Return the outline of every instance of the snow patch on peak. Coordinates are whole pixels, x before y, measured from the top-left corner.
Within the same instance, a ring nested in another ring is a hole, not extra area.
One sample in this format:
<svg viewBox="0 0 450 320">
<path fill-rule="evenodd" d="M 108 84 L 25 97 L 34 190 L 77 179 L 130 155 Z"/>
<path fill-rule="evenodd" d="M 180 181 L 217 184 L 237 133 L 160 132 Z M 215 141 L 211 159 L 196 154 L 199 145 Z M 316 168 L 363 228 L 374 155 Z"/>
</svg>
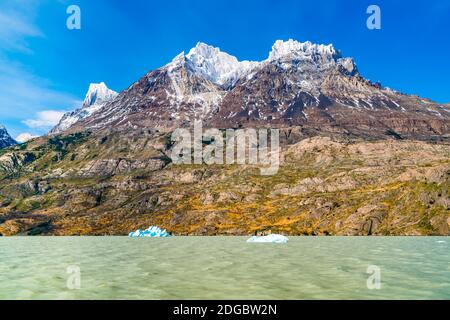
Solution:
<svg viewBox="0 0 450 320">
<path fill-rule="evenodd" d="M 173 58 L 171 62 L 164 66 L 169 72 L 172 72 L 179 67 L 184 65 L 186 60 L 184 51 L 183 51 Z"/>
<path fill-rule="evenodd" d="M 237 58 L 222 51 L 218 48 L 199 42 L 195 47 L 190 50 L 186 57 L 189 67 L 195 72 L 201 75 L 211 82 L 220 86 L 228 87 L 234 85 L 239 78 L 246 75 L 257 66 L 260 64 L 258 62 L 246 61 L 239 61 Z"/>
<path fill-rule="evenodd" d="M 90 85 L 84 101 L 82 107 L 72 112 L 69 112 L 64 115 L 57 126 L 56 126 L 49 132 L 52 134 L 57 134 L 62 132 L 66 130 L 79 121 L 91 115 L 101 109 L 104 105 L 113 100 L 117 97 L 118 93 L 108 88 L 104 82 L 99 83 L 91 83 Z"/>
<path fill-rule="evenodd" d="M 332 44 L 327 45 L 319 44 L 314 44 L 309 41 L 303 42 L 299 42 L 295 40 L 290 39 L 286 41 L 278 40 L 275 42 L 269 55 L 268 61 L 278 60 L 291 59 L 311 60 L 316 63 L 334 63 L 341 57 L 340 52 L 336 50 Z"/>
<path fill-rule="evenodd" d="M 104 82 L 99 83 L 91 83 L 90 85 L 83 104 L 83 107 L 86 108 L 96 105 L 103 104 L 112 100 L 119 94 L 114 91 L 109 89 Z"/>
<path fill-rule="evenodd" d="M 185 52 L 183 51 L 176 56 L 174 58 L 172 61 L 173 62 L 184 61 L 185 59 Z"/>
</svg>

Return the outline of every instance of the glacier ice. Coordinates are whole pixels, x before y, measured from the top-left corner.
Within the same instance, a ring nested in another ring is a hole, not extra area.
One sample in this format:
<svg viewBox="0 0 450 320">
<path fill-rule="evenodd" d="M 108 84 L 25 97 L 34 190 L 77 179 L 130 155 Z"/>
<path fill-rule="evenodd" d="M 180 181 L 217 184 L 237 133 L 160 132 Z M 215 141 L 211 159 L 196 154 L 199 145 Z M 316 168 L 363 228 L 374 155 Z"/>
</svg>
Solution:
<svg viewBox="0 0 450 320">
<path fill-rule="evenodd" d="M 157 238 L 164 237 L 169 237 L 170 235 L 165 229 L 163 230 L 156 226 L 152 226 L 145 230 L 141 230 L 139 229 L 134 232 L 129 233 L 129 237 L 134 237 L 132 238 L 139 237 L 153 237 Z"/>
<path fill-rule="evenodd" d="M 271 235 L 263 236 L 254 236 L 247 240 L 247 243 L 287 243 L 289 239 L 286 237 L 282 235 L 274 234 L 269 234 Z"/>
</svg>

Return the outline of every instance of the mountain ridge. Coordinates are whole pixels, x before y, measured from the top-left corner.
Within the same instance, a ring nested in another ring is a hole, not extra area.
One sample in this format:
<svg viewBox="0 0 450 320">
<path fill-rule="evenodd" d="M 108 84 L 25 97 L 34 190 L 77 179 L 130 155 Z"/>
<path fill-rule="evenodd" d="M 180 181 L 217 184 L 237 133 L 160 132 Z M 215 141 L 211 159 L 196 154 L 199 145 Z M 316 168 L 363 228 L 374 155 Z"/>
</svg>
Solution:
<svg viewBox="0 0 450 320">
<path fill-rule="evenodd" d="M 387 131 L 394 131 L 402 135 L 416 139 L 428 139 L 438 136 L 447 136 L 450 132 L 450 107 L 411 95 L 406 95 L 372 82 L 362 77 L 353 59 L 342 55 L 333 45 L 319 45 L 308 42 L 302 43 L 291 39 L 287 41 L 276 41 L 266 60 L 260 61 L 241 61 L 219 49 L 200 42 L 186 54 L 182 52 L 167 64 L 148 73 L 101 107 L 99 111 L 82 118 L 74 124 L 69 132 L 87 130 L 106 130 L 111 127 L 120 128 L 140 128 L 151 127 L 167 131 L 180 126 L 190 126 L 194 120 L 202 120 L 206 126 L 220 127 L 259 126 L 274 126 L 283 127 L 297 125 L 328 131 L 348 132 L 355 135 L 383 137 Z"/>
</svg>

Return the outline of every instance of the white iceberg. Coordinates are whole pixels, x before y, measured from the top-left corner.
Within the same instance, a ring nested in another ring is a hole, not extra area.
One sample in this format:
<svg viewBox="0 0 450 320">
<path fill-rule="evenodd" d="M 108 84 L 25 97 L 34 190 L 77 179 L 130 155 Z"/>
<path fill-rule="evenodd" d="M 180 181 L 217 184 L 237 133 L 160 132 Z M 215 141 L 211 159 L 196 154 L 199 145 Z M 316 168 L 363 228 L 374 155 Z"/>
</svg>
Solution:
<svg viewBox="0 0 450 320">
<path fill-rule="evenodd" d="M 288 238 L 282 235 L 274 234 L 269 234 L 271 235 L 263 236 L 254 236 L 247 240 L 247 243 L 286 243 L 290 240 Z"/>
<path fill-rule="evenodd" d="M 156 226 L 152 226 L 145 230 L 142 230 L 138 229 L 137 231 L 129 233 L 129 237 L 135 238 L 138 237 L 154 237 L 158 238 L 163 237 L 168 237 L 171 235 L 165 230 L 163 230 Z"/>
</svg>

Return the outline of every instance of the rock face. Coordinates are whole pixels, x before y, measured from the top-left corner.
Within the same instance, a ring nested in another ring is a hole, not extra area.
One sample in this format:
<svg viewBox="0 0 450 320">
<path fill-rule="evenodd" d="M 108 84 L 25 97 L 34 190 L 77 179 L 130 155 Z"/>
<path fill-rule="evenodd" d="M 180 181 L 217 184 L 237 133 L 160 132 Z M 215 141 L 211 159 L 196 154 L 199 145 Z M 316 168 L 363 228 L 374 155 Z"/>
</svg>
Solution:
<svg viewBox="0 0 450 320">
<path fill-rule="evenodd" d="M 388 135 L 408 138 L 433 139 L 450 135 L 450 108 L 419 97 L 405 95 L 364 79 L 359 72 L 353 59 L 345 57 L 331 45 L 320 45 L 289 40 L 276 42 L 266 60 L 260 62 L 240 61 L 216 48 L 200 43 L 186 55 L 182 53 L 165 66 L 149 73 L 121 93 L 117 98 L 103 106 L 101 111 L 81 119 L 74 125 L 73 130 L 106 130 L 111 127 L 140 128 L 150 127 L 167 130 L 182 126 L 190 126 L 195 119 L 203 121 L 205 125 L 222 128 L 249 126 L 255 127 L 266 126 L 278 127 L 301 126 L 308 130 L 345 133 L 365 137 L 380 138 Z"/>
<path fill-rule="evenodd" d="M 0 125 L 0 149 L 4 148 L 17 144 L 17 142 L 13 139 L 11 137 L 4 126 L 2 125 Z"/>
<path fill-rule="evenodd" d="M 30 141 L 25 148 L 13 148 L 0 156 L 0 233 L 4 235 L 21 234 L 84 235 L 126 235 L 131 231 L 157 225 L 176 235 L 246 235 L 275 233 L 293 235 L 450 235 L 449 217 L 450 203 L 450 148 L 449 144 L 390 139 L 367 141 L 336 136 L 309 138 L 301 133 L 301 126 L 288 129 L 297 140 L 283 142 L 280 170 L 276 176 L 262 177 L 257 167 L 250 165 L 240 166 L 174 165 L 166 155 L 170 153 L 169 134 L 139 129 L 118 132 L 74 134 Z"/>
</svg>

